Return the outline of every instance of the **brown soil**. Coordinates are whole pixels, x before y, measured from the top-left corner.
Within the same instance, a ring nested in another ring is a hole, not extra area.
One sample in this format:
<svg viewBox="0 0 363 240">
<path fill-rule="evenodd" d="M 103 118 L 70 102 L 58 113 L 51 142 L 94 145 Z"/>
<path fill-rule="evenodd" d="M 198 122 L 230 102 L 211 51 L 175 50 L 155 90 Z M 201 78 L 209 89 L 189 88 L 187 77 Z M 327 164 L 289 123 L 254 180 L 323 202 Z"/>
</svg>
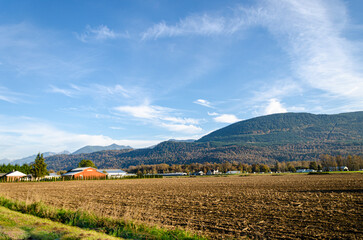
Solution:
<svg viewBox="0 0 363 240">
<path fill-rule="evenodd" d="M 48 204 L 60 207 L 89 210 L 105 216 L 109 216 L 167 227 L 179 227 L 216 239 L 242 238 L 301 239 L 363 239 L 363 174 L 333 174 L 329 175 L 316 175 L 250 176 L 175 178 L 126 180 L 93 181 L 42 182 L 38 183 L 0 183 L 0 195 L 29 202 L 41 200 Z"/>
</svg>

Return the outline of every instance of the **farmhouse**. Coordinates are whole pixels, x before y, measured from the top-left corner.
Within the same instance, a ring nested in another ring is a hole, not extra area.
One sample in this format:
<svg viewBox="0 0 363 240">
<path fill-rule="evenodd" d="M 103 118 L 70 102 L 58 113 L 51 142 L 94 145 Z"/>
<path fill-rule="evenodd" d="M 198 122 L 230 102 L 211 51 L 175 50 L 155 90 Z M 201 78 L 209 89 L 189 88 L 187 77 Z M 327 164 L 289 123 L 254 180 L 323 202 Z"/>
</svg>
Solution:
<svg viewBox="0 0 363 240">
<path fill-rule="evenodd" d="M 26 176 L 27 175 L 23 173 L 18 171 L 13 171 L 8 173 L 2 174 L 1 173 L 0 178 L 4 179 L 8 181 L 11 180 L 9 181 L 17 180 Z"/>
<path fill-rule="evenodd" d="M 107 176 L 106 174 L 101 172 L 97 171 L 97 169 L 90 167 L 84 167 L 80 168 L 77 168 L 73 169 L 68 172 L 64 174 L 62 174 L 62 177 L 68 178 L 79 179 L 91 179 L 102 178 L 106 178 Z"/>
</svg>

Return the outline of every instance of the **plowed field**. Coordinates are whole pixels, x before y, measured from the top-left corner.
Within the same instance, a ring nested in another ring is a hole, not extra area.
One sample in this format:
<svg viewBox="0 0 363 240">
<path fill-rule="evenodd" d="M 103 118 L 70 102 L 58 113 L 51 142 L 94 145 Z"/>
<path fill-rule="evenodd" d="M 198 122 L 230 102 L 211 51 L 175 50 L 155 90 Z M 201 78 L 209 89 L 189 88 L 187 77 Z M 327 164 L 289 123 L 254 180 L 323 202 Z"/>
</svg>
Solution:
<svg viewBox="0 0 363 240">
<path fill-rule="evenodd" d="M 363 239 L 363 174 L 333 174 L 329 175 L 317 175 L 249 176 L 177 178 L 126 180 L 94 181 L 42 182 L 38 183 L 0 183 L 0 195 L 29 202 L 42 200 L 46 203 L 60 207 L 76 209 L 81 208 L 114 217 L 134 220 L 167 227 L 179 227 L 202 234 L 214 239 L 241 238 L 248 237 L 252 238 L 327 239 L 335 238 L 342 239 Z"/>
</svg>

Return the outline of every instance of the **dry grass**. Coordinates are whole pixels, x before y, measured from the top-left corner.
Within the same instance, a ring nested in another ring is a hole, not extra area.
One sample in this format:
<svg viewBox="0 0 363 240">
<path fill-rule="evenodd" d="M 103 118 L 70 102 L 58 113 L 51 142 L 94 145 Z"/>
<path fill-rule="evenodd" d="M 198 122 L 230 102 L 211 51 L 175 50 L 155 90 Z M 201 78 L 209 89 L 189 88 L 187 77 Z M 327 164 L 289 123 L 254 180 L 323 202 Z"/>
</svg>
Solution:
<svg viewBox="0 0 363 240">
<path fill-rule="evenodd" d="M 299 175 L 232 177 L 180 178 L 146 179 L 111 181 L 81 181 L 59 182 L 21 183 L 0 183 L 0 192 L 3 196 L 30 202 L 39 200 L 51 205 L 73 209 L 82 209 L 95 212 L 104 216 L 110 216 L 173 228 L 177 226 L 215 239 L 248 237 L 257 238 L 303 238 L 307 239 L 326 238 L 363 239 L 362 221 L 363 183 L 363 174 L 335 174 L 333 175 Z"/>
</svg>

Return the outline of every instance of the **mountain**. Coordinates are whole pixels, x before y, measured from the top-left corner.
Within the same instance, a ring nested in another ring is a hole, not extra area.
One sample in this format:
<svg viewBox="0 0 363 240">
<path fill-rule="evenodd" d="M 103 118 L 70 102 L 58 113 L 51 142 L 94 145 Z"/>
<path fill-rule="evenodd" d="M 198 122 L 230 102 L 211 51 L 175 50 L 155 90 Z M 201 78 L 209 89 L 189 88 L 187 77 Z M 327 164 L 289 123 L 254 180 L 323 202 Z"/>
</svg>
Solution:
<svg viewBox="0 0 363 240">
<path fill-rule="evenodd" d="M 182 140 L 174 139 L 170 139 L 167 141 L 174 142 L 188 142 L 189 143 L 194 142 L 197 140 L 191 139 Z"/>
<path fill-rule="evenodd" d="M 332 115 L 317 115 L 306 113 L 292 113 L 276 114 L 259 117 L 235 123 L 211 133 L 194 142 L 166 141 L 160 143 L 152 148 L 138 149 L 111 150 L 75 155 L 58 155 L 45 158 L 49 169 L 58 170 L 66 170 L 78 166 L 79 161 L 83 159 L 91 159 L 99 168 L 125 168 L 132 165 L 165 163 L 170 164 L 187 164 L 194 163 L 234 161 L 252 164 L 257 163 L 267 163 L 271 164 L 276 161 L 315 160 L 322 154 L 339 155 L 356 154 L 363 155 L 363 112 L 355 112 Z"/>
<path fill-rule="evenodd" d="M 129 146 L 125 146 L 114 144 L 107 146 L 87 146 L 83 147 L 72 153 L 73 155 L 78 154 L 90 153 L 95 152 L 107 150 L 118 150 L 131 149 L 133 148 Z"/>
<path fill-rule="evenodd" d="M 363 112 L 358 112 L 329 115 L 318 115 L 306 113 L 287 113 L 264 116 L 238 122 L 213 132 L 199 139 L 198 142 L 213 142 L 225 145 L 225 144 L 260 145 L 288 144 L 305 143 L 325 143 L 329 142 L 334 143 L 363 143 Z"/>
<path fill-rule="evenodd" d="M 11 160 L 7 159 L 1 159 L 0 162 L 0 164 L 7 164 L 11 162 Z"/>
<path fill-rule="evenodd" d="M 19 165 L 28 164 L 34 162 L 35 159 L 37 155 L 33 155 L 31 156 L 30 156 L 23 158 L 11 161 L 10 163 L 14 165 Z M 50 152 L 46 152 L 42 154 L 44 158 L 55 155 L 58 153 Z"/>
</svg>

